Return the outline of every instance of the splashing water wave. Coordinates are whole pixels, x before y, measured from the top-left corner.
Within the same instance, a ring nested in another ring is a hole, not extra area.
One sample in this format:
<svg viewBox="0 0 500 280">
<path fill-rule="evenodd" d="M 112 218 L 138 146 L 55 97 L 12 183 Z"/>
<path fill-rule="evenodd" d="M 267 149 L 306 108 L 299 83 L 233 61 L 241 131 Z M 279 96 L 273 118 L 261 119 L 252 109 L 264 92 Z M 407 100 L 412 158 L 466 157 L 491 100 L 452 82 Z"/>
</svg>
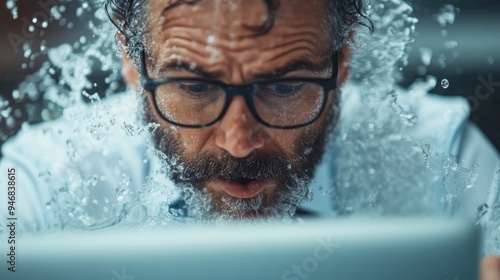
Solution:
<svg viewBox="0 0 500 280">
<path fill-rule="evenodd" d="M 56 226 L 63 228 L 98 229 L 139 220 L 144 225 L 171 225 L 182 215 L 171 210 L 168 203 L 178 196 L 163 179 L 168 171 L 161 161 L 166 158 L 150 144 L 141 154 L 142 166 L 132 168 L 126 165 L 127 150 L 140 149 L 140 139 L 159 127 L 152 125 L 144 127 L 139 120 L 129 118 L 140 111 L 138 107 L 139 101 L 134 93 L 124 93 L 121 99 L 113 97 L 120 79 L 119 48 L 114 42 L 114 26 L 107 20 L 100 1 L 92 2 L 93 18 L 86 23 L 92 34 L 93 40 L 78 39 L 79 47 L 69 43 L 46 49 L 49 59 L 38 72 L 28 77 L 15 92 L 19 95 L 27 95 L 42 91 L 47 102 L 64 109 L 63 114 L 72 124 L 70 130 L 46 129 L 39 132 L 41 138 L 58 139 L 65 145 L 65 152 L 57 158 L 51 158 L 39 175 L 41 179 L 55 183 L 51 201 L 45 206 L 58 217 Z M 333 187 L 326 189 L 339 215 L 434 215 L 438 213 L 449 215 L 463 211 L 459 198 L 473 186 L 477 175 L 474 171 L 461 167 L 453 157 L 435 152 L 434 140 L 413 138 L 409 131 L 419 124 L 417 103 L 437 84 L 434 78 L 412 85 L 407 92 L 394 86 L 399 78 L 399 67 L 406 65 L 408 46 L 411 42 L 417 20 L 410 16 L 412 9 L 406 2 L 397 0 L 382 0 L 368 3 L 368 12 L 375 25 L 375 33 L 371 34 L 363 27 L 359 28 L 351 44 L 354 49 L 350 77 L 343 89 L 340 124 L 332 147 L 334 152 Z M 499 206 L 490 205 L 487 215 L 481 215 L 481 224 L 485 225 L 490 240 L 498 240 Z M 89 80 L 93 68 L 105 72 L 105 94 L 96 92 L 97 85 Z M 95 156 L 103 158 L 102 166 L 113 166 L 110 173 L 103 173 L 101 166 L 88 166 L 89 159 Z M 143 181 L 134 176 L 136 170 L 147 166 L 155 170 Z M 443 25 L 453 23 L 455 17 L 450 9 L 440 20 Z M 500 251 L 496 241 L 485 244 L 485 251 Z M 7 6 L 16 18 L 15 1 L 9 0 Z M 24 45 L 25 51 L 34 53 L 41 49 Z M 8 115 L 7 106 L 0 101 L 0 109 Z M 80 9 L 89 10 L 89 4 L 83 1 Z M 104 184 L 114 184 L 111 190 L 103 188 Z M 100 102 L 103 95 L 113 102 Z M 53 182 L 52 178 L 67 178 L 63 181 Z M 55 118 L 50 112 L 45 119 L 49 120 Z M 456 114 L 468 114 L 465 108 Z M 429 64 L 431 53 L 423 63 Z M 151 159 L 147 154 L 156 154 Z"/>
</svg>

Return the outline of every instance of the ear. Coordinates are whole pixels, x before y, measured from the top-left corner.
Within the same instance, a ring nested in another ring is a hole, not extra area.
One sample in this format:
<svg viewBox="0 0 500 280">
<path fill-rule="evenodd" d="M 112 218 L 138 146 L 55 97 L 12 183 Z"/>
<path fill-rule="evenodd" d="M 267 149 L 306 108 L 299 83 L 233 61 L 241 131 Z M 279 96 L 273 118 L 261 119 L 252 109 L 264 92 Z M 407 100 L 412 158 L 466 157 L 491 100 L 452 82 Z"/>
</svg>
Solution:
<svg viewBox="0 0 500 280">
<path fill-rule="evenodd" d="M 124 76 L 125 80 L 129 87 L 135 90 L 138 86 L 140 81 L 140 76 L 138 72 L 131 62 L 131 58 L 130 57 L 124 48 L 125 47 L 122 47 L 121 53 L 122 55 L 122 75 Z M 125 46 L 125 40 L 122 35 L 119 33 L 117 35 L 117 40 L 121 41 L 121 46 Z"/>
<path fill-rule="evenodd" d="M 349 66 L 351 61 L 352 55 L 352 47 L 350 43 L 349 42 L 353 40 L 354 36 L 354 31 L 350 31 L 347 42 L 342 49 L 339 55 L 339 84 L 342 85 L 346 81 L 348 77 L 350 72 L 350 68 Z"/>
<path fill-rule="evenodd" d="M 131 61 L 130 57 L 126 52 L 125 50 L 122 50 L 122 73 L 125 79 L 125 80 L 129 87 L 135 90 L 138 86 L 140 81 L 138 72 L 133 65 Z"/>
</svg>

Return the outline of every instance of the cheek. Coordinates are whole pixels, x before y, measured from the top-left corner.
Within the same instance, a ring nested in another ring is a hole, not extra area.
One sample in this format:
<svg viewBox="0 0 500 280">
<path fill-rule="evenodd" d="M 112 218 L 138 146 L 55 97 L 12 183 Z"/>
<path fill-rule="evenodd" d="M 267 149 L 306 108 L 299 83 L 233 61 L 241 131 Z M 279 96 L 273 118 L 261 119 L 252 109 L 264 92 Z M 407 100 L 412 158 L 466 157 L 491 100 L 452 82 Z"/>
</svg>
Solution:
<svg viewBox="0 0 500 280">
<path fill-rule="evenodd" d="M 268 133 L 268 139 L 267 144 L 269 151 L 274 148 L 271 147 L 274 146 L 283 154 L 289 159 L 293 161 L 298 155 L 295 154 L 297 145 L 301 136 L 305 133 L 307 133 L 307 129 L 300 129 L 298 130 L 274 130 Z"/>
<path fill-rule="evenodd" d="M 192 157 L 207 149 L 208 144 L 211 140 L 213 133 L 213 129 L 207 128 L 209 129 L 193 129 L 177 128 L 175 133 L 177 138 L 179 142 L 182 146 L 184 151 L 186 152 L 186 156 Z"/>
</svg>

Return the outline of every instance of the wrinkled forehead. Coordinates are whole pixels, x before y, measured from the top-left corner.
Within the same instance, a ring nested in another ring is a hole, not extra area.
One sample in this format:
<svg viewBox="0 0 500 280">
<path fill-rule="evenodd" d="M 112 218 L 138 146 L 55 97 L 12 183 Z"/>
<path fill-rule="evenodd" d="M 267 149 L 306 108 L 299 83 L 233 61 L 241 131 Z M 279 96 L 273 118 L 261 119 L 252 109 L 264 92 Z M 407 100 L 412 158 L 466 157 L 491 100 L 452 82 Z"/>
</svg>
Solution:
<svg viewBox="0 0 500 280">
<path fill-rule="evenodd" d="M 204 35 L 208 43 L 217 38 L 225 39 L 229 41 L 238 42 L 251 38 L 252 42 L 262 47 L 271 47 L 277 44 L 284 38 L 291 35 L 295 36 L 299 33 L 305 34 L 309 33 L 315 35 L 316 43 L 322 50 L 330 45 L 329 38 L 331 33 L 328 15 L 327 0 L 322 0 L 150 0 L 148 7 L 148 36 L 150 45 L 161 44 L 173 34 L 181 30 L 189 30 L 189 36 Z M 265 28 L 267 32 L 258 32 Z"/>
</svg>

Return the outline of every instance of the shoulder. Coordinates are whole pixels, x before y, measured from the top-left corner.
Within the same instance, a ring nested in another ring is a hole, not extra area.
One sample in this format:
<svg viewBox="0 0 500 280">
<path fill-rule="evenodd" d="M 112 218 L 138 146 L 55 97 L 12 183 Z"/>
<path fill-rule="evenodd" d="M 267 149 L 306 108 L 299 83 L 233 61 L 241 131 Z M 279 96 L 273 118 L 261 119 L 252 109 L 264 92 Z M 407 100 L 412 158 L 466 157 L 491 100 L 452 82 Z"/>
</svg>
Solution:
<svg viewBox="0 0 500 280">
<path fill-rule="evenodd" d="M 415 102 L 414 107 L 419 120 L 415 126 L 408 129 L 410 135 L 418 139 L 422 139 L 431 145 L 433 150 L 438 153 L 442 153 L 455 156 L 458 154 L 461 141 L 465 127 L 468 125 L 468 119 L 470 111 L 469 106 L 465 98 L 457 96 L 442 96 L 431 94 L 427 94 Z"/>
<path fill-rule="evenodd" d="M 97 208 L 113 208 L 108 204 L 116 200 L 116 191 L 131 192 L 141 188 L 149 167 L 147 158 L 145 134 L 140 131 L 142 126 L 133 121 L 133 111 L 124 106 L 122 97 L 116 97 L 95 106 L 87 105 L 75 111 L 66 111 L 64 116 L 55 121 L 24 127 L 17 135 L 5 143 L 2 148 L 3 157 L 0 162 L 2 168 L 14 168 L 18 174 L 19 184 L 24 187 L 19 189 L 19 214 L 26 223 L 24 229 L 29 231 L 44 230 L 52 227 L 59 222 L 51 208 L 51 203 L 56 200 L 53 206 L 60 204 L 58 199 L 64 199 L 67 205 L 74 203 L 88 212 L 97 213 Z M 84 201 L 72 201 L 81 197 L 89 198 Z M 98 218 L 107 218 L 101 213 Z"/>
<path fill-rule="evenodd" d="M 461 208 L 474 216 L 478 208 L 485 203 L 492 205 L 496 203 L 499 180 L 496 176 L 500 166 L 500 157 L 498 152 L 477 126 L 468 120 L 470 108 L 466 98 L 456 96 L 452 97 L 427 94 L 419 102 L 417 106 L 419 121 L 411 133 L 417 138 L 422 139 L 431 146 L 432 152 L 453 156 L 460 167 L 468 174 L 474 174 L 474 183 L 471 187 L 463 191 L 461 198 Z"/>
</svg>

